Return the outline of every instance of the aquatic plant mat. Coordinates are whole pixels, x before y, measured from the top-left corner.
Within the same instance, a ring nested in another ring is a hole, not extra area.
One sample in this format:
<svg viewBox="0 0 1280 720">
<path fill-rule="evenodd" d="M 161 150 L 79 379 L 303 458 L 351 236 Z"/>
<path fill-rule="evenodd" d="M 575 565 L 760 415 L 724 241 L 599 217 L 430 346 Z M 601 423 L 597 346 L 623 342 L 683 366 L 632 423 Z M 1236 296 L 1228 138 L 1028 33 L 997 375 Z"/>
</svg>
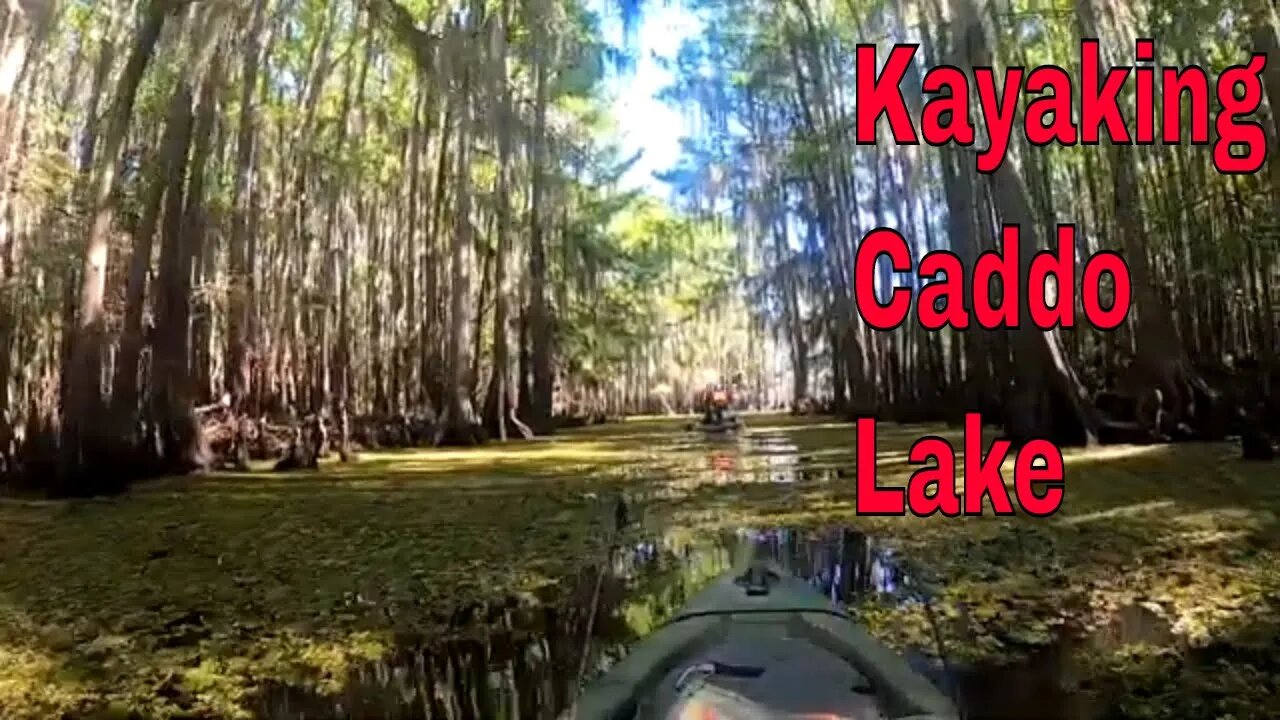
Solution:
<svg viewBox="0 0 1280 720">
<path fill-rule="evenodd" d="M 747 416 L 747 430 L 735 438 L 710 438 L 684 430 L 684 418 L 644 419 L 568 432 L 553 439 L 460 450 L 425 450 L 363 455 L 358 462 L 299 474 L 254 473 L 156 481 L 115 500 L 67 502 L 0 500 L 0 716 L 7 718 L 92 717 L 546 717 L 570 701 L 582 677 L 604 669 L 725 565 L 733 543 L 751 539 L 786 557 L 794 569 L 848 603 L 877 636 L 903 651 L 959 698 L 971 717 L 1280 718 L 1280 523 L 1280 476 L 1275 465 L 1241 463 L 1229 445 L 1126 446 L 1067 452 L 1067 499 L 1054 518 L 861 518 L 853 515 L 853 425 L 826 419 Z M 909 442 L 930 431 L 959 440 L 958 429 L 882 426 L 880 483 L 906 484 Z M 619 551 L 609 552 L 622 495 L 629 527 Z"/>
</svg>

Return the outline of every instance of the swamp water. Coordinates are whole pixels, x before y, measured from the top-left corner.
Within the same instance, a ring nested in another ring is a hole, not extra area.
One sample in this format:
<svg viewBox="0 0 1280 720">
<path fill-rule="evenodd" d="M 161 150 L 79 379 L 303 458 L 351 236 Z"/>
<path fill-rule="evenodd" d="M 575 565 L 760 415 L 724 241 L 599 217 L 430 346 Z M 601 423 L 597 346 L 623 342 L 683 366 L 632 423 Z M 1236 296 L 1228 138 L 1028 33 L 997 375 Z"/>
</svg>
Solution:
<svg viewBox="0 0 1280 720">
<path fill-rule="evenodd" d="M 553 718 L 569 706 L 585 682 L 602 673 L 683 606 L 694 593 L 728 567 L 742 544 L 749 544 L 833 600 L 856 610 L 862 602 L 928 604 L 936 586 L 887 543 L 852 528 L 741 528 L 679 544 L 655 537 L 612 550 L 609 561 L 585 569 L 554 598 L 497 598 L 487 606 L 456 614 L 466 618 L 443 636 L 402 636 L 395 654 L 351 672 L 337 693 L 297 684 L 264 686 L 251 706 L 257 717 L 282 719 L 355 718 L 475 720 Z M 954 698 L 967 720 L 1085 720 L 1100 715 L 1083 694 L 1068 689 L 1075 654 L 1087 643 L 1117 647 L 1126 643 L 1166 639 L 1170 629 L 1159 618 L 1139 607 L 1122 609 L 1110 627 L 1085 639 L 1067 634 L 1016 663 L 996 666 L 966 666 L 947 661 L 945 644 L 907 653 L 911 664 Z M 783 436 L 765 435 L 736 442 L 705 444 L 707 464 L 693 471 L 699 482 L 829 483 L 839 478 L 835 470 L 813 468 Z"/>
</svg>

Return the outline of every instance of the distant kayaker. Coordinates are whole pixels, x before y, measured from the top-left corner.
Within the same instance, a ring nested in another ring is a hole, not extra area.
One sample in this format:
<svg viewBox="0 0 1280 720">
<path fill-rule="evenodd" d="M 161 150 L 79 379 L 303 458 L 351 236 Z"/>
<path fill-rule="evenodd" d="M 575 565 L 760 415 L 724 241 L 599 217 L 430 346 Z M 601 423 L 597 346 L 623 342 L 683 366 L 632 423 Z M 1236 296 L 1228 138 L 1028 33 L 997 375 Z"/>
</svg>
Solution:
<svg viewBox="0 0 1280 720">
<path fill-rule="evenodd" d="M 701 401 L 703 408 L 703 422 L 709 424 L 719 424 L 723 422 L 725 413 L 730 407 L 733 401 L 732 391 L 724 385 L 709 383 L 702 394 Z"/>
</svg>

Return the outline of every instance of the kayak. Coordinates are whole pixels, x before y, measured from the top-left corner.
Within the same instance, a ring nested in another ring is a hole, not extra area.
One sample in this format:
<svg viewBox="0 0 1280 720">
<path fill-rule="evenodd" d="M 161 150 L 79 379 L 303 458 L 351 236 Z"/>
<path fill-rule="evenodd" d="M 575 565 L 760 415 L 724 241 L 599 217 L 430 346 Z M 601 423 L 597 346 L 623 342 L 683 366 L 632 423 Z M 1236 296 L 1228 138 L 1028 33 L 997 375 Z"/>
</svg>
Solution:
<svg viewBox="0 0 1280 720">
<path fill-rule="evenodd" d="M 960 714 L 946 696 L 900 656 L 874 639 L 840 607 L 769 559 L 745 558 L 691 599 L 677 615 L 586 688 L 582 696 L 560 717 L 575 720 L 671 720 L 714 718 L 722 720 L 763 720 L 777 718 L 839 720 L 956 720 Z"/>
<path fill-rule="evenodd" d="M 735 416 L 730 416 L 719 422 L 711 422 L 699 421 L 694 424 L 695 428 L 705 433 L 711 434 L 728 433 L 735 432 L 743 428 L 743 424 L 741 419 Z"/>
</svg>

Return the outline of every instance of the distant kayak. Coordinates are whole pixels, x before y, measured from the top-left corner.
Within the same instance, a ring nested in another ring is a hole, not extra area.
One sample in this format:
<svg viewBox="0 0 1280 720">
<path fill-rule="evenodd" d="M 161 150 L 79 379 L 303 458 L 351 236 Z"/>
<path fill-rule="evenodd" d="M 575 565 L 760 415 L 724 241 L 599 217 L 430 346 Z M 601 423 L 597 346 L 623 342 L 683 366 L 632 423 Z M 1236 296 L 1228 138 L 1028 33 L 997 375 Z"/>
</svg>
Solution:
<svg viewBox="0 0 1280 720">
<path fill-rule="evenodd" d="M 955 720 L 960 715 L 949 699 L 903 658 L 874 639 L 845 612 L 805 582 L 788 574 L 772 561 L 753 557 L 744 559 L 693 598 L 671 621 L 640 643 L 625 658 L 592 683 L 563 718 L 579 720 L 673 720 L 715 718 L 722 720 L 817 719 L 831 720 Z"/>
<path fill-rule="evenodd" d="M 707 422 L 700 420 L 692 424 L 692 428 L 708 434 L 720 434 L 736 432 L 744 428 L 744 424 L 740 418 L 736 416 L 729 416 L 719 421 Z"/>
</svg>

